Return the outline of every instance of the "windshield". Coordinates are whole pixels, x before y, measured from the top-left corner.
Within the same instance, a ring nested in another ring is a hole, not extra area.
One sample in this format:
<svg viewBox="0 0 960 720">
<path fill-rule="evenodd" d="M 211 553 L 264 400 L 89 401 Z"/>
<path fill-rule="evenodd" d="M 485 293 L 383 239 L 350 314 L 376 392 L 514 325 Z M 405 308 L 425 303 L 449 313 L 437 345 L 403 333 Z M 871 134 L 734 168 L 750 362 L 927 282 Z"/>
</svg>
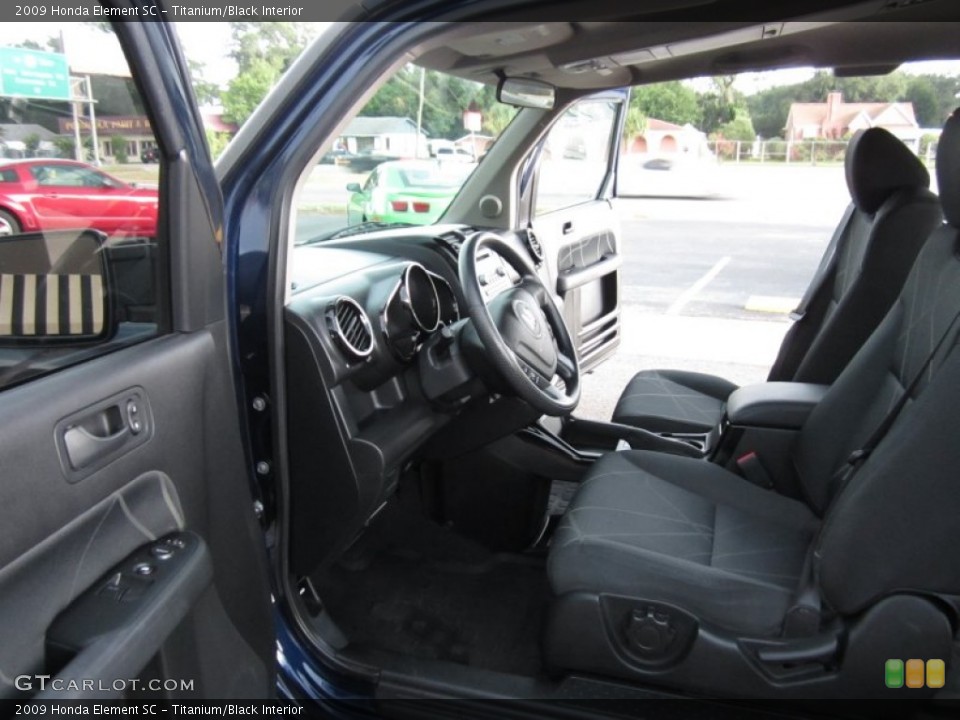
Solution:
<svg viewBox="0 0 960 720">
<path fill-rule="evenodd" d="M 468 177 L 472 174 L 515 114 L 515 109 L 497 102 L 493 87 L 408 64 L 385 82 L 366 105 L 319 154 L 295 200 L 297 215 L 295 244 L 313 243 L 382 228 L 433 224 L 440 220 Z"/>
</svg>

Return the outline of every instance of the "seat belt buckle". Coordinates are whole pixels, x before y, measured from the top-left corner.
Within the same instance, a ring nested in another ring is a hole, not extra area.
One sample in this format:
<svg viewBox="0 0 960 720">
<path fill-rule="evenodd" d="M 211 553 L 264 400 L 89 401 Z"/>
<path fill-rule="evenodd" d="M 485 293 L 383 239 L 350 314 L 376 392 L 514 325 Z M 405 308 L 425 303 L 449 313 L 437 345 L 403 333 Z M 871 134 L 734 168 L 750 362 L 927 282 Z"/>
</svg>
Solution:
<svg viewBox="0 0 960 720">
<path fill-rule="evenodd" d="M 742 474 L 747 480 L 756 485 L 765 489 L 771 489 L 775 486 L 771 477 L 761 462 L 758 454 L 754 451 L 749 451 L 735 460 L 736 464 Z"/>
</svg>

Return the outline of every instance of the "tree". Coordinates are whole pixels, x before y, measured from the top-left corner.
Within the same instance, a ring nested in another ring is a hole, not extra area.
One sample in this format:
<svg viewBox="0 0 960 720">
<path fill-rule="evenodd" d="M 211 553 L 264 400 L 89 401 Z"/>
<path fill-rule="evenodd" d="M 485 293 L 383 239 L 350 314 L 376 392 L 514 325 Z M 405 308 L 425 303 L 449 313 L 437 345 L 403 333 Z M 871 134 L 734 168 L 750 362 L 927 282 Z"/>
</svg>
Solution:
<svg viewBox="0 0 960 720">
<path fill-rule="evenodd" d="M 24 137 L 24 141 L 27 157 L 35 157 L 38 153 L 41 142 L 40 135 L 33 133 Z"/>
<path fill-rule="evenodd" d="M 846 102 L 913 102 L 918 124 L 925 127 L 939 127 L 946 120 L 956 103 L 957 94 L 960 89 L 960 78 L 934 75 L 908 75 L 899 71 L 885 76 L 839 78 L 826 71 L 818 71 L 813 78 L 801 83 L 770 88 L 745 99 L 757 131 L 764 137 L 780 135 L 785 127 L 791 102 L 824 102 L 830 92 L 840 92 Z"/>
<path fill-rule="evenodd" d="M 631 106 L 635 107 L 647 117 L 683 125 L 688 123 L 695 126 L 700 125 L 701 117 L 697 94 L 695 90 L 677 81 L 635 87 L 631 96 Z"/>
<path fill-rule="evenodd" d="M 199 105 L 212 104 L 220 101 L 220 87 L 216 84 L 206 80 L 204 76 L 205 70 L 204 64 L 198 61 L 192 59 L 188 59 L 188 67 L 195 96 Z"/>
<path fill-rule="evenodd" d="M 745 111 L 737 112 L 733 119 L 719 127 L 717 131 L 717 136 L 725 140 L 736 141 L 752 141 L 756 138 L 756 133 L 749 114 Z"/>
<path fill-rule="evenodd" d="M 646 132 L 647 126 L 647 118 L 641 110 L 635 105 L 632 102 L 628 108 L 624 124 L 623 139 L 623 145 L 627 147 L 632 143 L 633 139 Z"/>
<path fill-rule="evenodd" d="M 473 105 L 482 114 L 484 131 L 496 136 L 511 121 L 516 112 L 515 108 L 497 103 L 494 89 L 489 86 L 427 69 L 424 75 L 424 102 L 422 126 L 427 135 L 434 138 L 456 139 L 464 134 L 462 113 Z M 361 112 L 362 116 L 375 117 L 394 116 L 415 119 L 419 103 L 420 68 L 408 64 L 382 85 Z"/>
<path fill-rule="evenodd" d="M 234 78 L 222 96 L 225 119 L 241 126 L 280 78 L 280 70 L 269 61 L 259 59 L 252 62 L 246 71 Z"/>
<path fill-rule="evenodd" d="M 53 139 L 53 146 L 57 149 L 59 157 L 73 159 L 75 156 L 75 143 L 72 137 L 62 135 Z"/>
<path fill-rule="evenodd" d="M 506 128 L 516 115 L 517 109 L 507 105 L 495 102 L 483 112 L 483 131 L 492 136 L 497 137 Z"/>
<path fill-rule="evenodd" d="M 113 156 L 118 164 L 126 164 L 129 158 L 128 151 L 128 140 L 125 136 L 119 135 L 115 135 L 111 137 L 111 145 L 113 152 Z"/>
<path fill-rule="evenodd" d="M 229 84 L 222 97 L 226 119 L 241 125 L 259 104 L 312 38 L 313 32 L 307 24 L 280 22 L 234 22 L 230 24 L 231 34 L 231 44 L 230 55 L 238 65 L 238 74 Z"/>
<path fill-rule="evenodd" d="M 212 157 L 215 161 L 220 156 L 228 144 L 230 140 L 229 134 L 221 132 L 217 132 L 207 128 L 205 131 L 207 143 Z"/>
</svg>

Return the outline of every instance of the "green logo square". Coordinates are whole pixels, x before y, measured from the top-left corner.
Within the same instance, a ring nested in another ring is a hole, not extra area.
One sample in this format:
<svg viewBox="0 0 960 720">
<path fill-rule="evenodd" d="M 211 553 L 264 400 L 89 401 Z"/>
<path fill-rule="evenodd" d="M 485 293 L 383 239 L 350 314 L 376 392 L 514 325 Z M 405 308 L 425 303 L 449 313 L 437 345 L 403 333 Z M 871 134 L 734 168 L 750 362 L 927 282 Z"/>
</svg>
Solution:
<svg viewBox="0 0 960 720">
<path fill-rule="evenodd" d="M 896 659 L 888 659 L 885 663 L 885 683 L 887 688 L 901 688 L 904 684 L 904 664 L 902 660 Z"/>
</svg>

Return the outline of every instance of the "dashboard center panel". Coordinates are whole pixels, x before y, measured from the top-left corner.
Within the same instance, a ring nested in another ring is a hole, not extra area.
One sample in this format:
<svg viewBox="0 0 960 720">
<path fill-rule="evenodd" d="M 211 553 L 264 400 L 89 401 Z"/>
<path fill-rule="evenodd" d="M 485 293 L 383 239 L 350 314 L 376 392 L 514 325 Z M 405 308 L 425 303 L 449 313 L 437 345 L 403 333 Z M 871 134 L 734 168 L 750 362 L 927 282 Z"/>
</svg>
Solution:
<svg viewBox="0 0 960 720">
<path fill-rule="evenodd" d="M 460 316 L 463 298 L 457 273 L 457 256 L 463 232 L 447 229 L 440 238 L 436 227 L 395 229 L 295 247 L 291 257 L 291 292 L 284 315 L 288 453 L 291 489 L 291 571 L 305 575 L 344 550 L 395 491 L 402 469 L 432 437 L 453 420 L 470 401 L 490 395 L 461 346 L 460 337 L 471 323 Z M 478 281 L 487 304 L 515 288 L 520 276 L 495 253 L 488 252 L 478 259 Z"/>
</svg>

